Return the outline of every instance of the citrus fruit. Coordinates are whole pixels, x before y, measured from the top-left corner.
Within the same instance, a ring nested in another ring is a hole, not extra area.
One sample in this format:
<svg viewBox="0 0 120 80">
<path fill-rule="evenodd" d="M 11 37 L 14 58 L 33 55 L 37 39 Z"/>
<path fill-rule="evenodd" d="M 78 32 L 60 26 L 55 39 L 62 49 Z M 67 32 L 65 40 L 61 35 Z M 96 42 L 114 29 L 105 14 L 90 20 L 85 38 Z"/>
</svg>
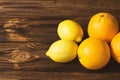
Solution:
<svg viewBox="0 0 120 80">
<path fill-rule="evenodd" d="M 110 42 L 116 33 L 118 33 L 119 29 L 118 21 L 116 19 L 112 14 L 106 12 L 102 12 L 100 13 L 99 13 L 95 15 L 91 18 L 89 23 L 88 26 L 88 33 L 89 37 L 94 37 L 104 40 L 108 42 Z"/>
<path fill-rule="evenodd" d="M 50 57 L 53 61 L 58 62 L 64 63 L 67 62 L 72 61 L 77 55 L 77 50 L 78 46 L 75 42 L 68 40 L 59 40 L 55 42 L 50 46 L 50 47 L 47 52 L 46 55 Z"/>
<path fill-rule="evenodd" d="M 107 42 L 104 41 L 100 39 L 96 38 L 88 38 L 86 39 L 79 45 L 78 50 L 78 57 L 81 64 L 86 68 L 92 70 L 97 70 L 102 68 L 109 62 L 110 58 L 110 50 L 108 45 Z"/>
<path fill-rule="evenodd" d="M 79 42 L 81 41 L 84 34 L 83 35 L 83 30 L 81 26 L 76 22 L 72 20 L 65 20 L 59 23 L 57 31 L 60 38 L 63 39 L 70 40 L 74 41 Z"/>
<path fill-rule="evenodd" d="M 112 53 L 112 57 L 119 63 L 120 63 L 120 32 L 116 34 L 113 38 L 110 45 Z"/>
</svg>

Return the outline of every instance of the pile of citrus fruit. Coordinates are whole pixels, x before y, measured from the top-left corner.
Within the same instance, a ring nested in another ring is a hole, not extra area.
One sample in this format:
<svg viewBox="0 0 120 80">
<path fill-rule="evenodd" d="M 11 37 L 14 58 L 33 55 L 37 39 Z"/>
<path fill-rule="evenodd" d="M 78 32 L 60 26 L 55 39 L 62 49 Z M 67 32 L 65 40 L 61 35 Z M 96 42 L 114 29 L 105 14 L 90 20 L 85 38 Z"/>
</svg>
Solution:
<svg viewBox="0 0 120 80">
<path fill-rule="evenodd" d="M 92 70 L 97 70 L 102 68 L 106 66 L 110 60 L 111 56 L 116 62 L 120 63 L 120 38 L 119 25 L 117 20 L 112 14 L 105 12 L 95 14 L 90 20 L 87 29 L 88 35 L 89 37 L 83 40 L 84 33 L 82 28 L 81 25 L 76 22 L 72 20 L 65 20 L 59 23 L 57 31 L 60 38 L 60 40 L 54 42 L 50 47 L 46 53 L 46 55 L 50 57 L 53 61 L 57 62 L 64 63 L 71 61 L 77 57 L 78 55 L 79 62 L 86 68 Z M 80 43 L 79 45 L 76 43 Z"/>
</svg>

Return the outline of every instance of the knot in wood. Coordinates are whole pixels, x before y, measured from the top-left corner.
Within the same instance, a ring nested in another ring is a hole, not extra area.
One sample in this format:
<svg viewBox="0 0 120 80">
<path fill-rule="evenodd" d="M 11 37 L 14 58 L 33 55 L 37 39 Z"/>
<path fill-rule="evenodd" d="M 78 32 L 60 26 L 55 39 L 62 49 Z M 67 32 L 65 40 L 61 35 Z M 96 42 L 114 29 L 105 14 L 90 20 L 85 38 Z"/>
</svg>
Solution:
<svg viewBox="0 0 120 80">
<path fill-rule="evenodd" d="M 18 29 L 23 29 L 28 27 L 29 26 L 25 23 L 26 21 L 26 19 L 12 18 L 14 19 L 11 19 L 4 23 L 6 24 L 3 26 L 6 32 L 18 32 L 20 30 Z"/>
</svg>

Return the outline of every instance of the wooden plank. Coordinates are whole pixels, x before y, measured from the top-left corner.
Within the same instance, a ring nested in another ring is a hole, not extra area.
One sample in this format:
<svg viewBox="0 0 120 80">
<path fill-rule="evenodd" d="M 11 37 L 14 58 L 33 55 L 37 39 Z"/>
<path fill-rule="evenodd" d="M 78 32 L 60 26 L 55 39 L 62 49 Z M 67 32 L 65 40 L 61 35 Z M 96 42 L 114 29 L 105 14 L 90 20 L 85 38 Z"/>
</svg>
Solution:
<svg viewBox="0 0 120 80">
<path fill-rule="evenodd" d="M 31 42 L 3 42 L 1 43 L 0 44 L 0 51 L 8 50 L 11 49 L 20 48 L 24 47 L 24 49 L 27 45 L 33 43 Z M 47 42 L 42 42 L 36 43 L 39 45 L 37 47 L 39 48 L 36 48 L 36 50 L 39 49 L 42 51 L 48 49 L 48 48 L 51 44 L 51 42 L 47 41 L 49 42 L 45 41 Z"/>
<path fill-rule="evenodd" d="M 21 69 L 19 70 L 14 70 L 12 64 L 9 64 L 0 62 L 1 65 L 0 66 L 1 75 L 0 76 L 2 78 L 19 79 L 42 79 L 53 80 L 51 79 L 55 80 L 58 79 L 63 80 L 68 79 L 72 80 L 75 79 L 77 80 L 82 79 L 89 80 L 93 79 L 98 80 L 111 80 L 118 79 L 120 75 L 119 72 L 120 70 L 118 69 L 120 66 L 120 65 L 115 63 L 116 62 L 111 62 L 108 66 L 101 70 L 95 71 L 91 71 L 87 70 L 80 65 L 77 60 L 75 60 L 69 63 L 63 64 L 55 63 L 50 60 L 44 56 L 43 58 L 43 55 L 40 59 L 29 63 L 21 64 Z M 48 63 L 45 63 L 46 62 Z"/>
<path fill-rule="evenodd" d="M 20 32 L 20 35 L 24 36 L 28 36 L 32 41 L 42 42 L 46 41 L 44 42 L 49 41 L 47 42 L 54 41 L 60 39 L 57 34 L 57 32 L 56 28 L 51 28 L 45 27 L 47 28 L 40 27 L 42 28 L 31 28 L 28 30 L 26 29 L 25 31 L 29 33 L 24 33 Z M 5 33 L 4 29 L 1 29 L 0 32 L 0 42 L 6 42 L 11 41 L 7 38 L 8 36 L 8 34 L 11 34 L 6 32 Z M 19 38 L 21 36 L 15 36 Z M 49 39 L 48 40 L 48 38 L 49 38 Z M 29 42 L 29 41 L 28 40 L 28 42 Z"/>
<path fill-rule="evenodd" d="M 25 0 L 19 1 L 2 0 L 0 2 L 1 6 L 0 11 L 1 11 L 0 13 L 2 20 L 9 18 L 18 17 L 31 18 L 44 17 L 53 16 L 58 17 L 58 16 L 70 18 L 72 16 L 82 17 L 81 18 L 80 20 L 84 20 L 85 18 L 85 21 L 87 16 L 88 20 L 87 18 L 88 21 L 89 17 L 95 13 L 102 11 L 107 11 L 112 13 L 116 15 L 117 17 L 119 14 L 119 8 L 120 6 L 115 4 L 119 3 L 119 1 L 118 0 L 114 1 L 115 0 L 110 0 L 110 2 L 113 4 L 108 4 L 107 3 L 109 2 L 107 1 L 87 1 L 89 0 L 84 1 L 80 1 L 78 0 L 74 1 L 70 0 L 71 1 L 67 1 L 61 0 L 63 1 L 58 0 L 58 1 L 53 0 L 49 1 L 50 0 L 46 1 L 39 0 L 35 1 L 28 1 L 30 0 L 24 1 Z M 75 5 L 76 6 L 71 6 L 71 5 Z M 105 5 L 106 3 L 107 4 L 107 5 Z"/>
<path fill-rule="evenodd" d="M 34 79 L 38 80 L 36 79 L 41 80 L 45 80 L 43 79 L 48 80 L 65 80 L 66 79 L 73 80 L 73 76 L 75 80 L 83 79 L 86 80 L 113 80 L 118 79 L 120 75 L 116 74 L 118 73 L 108 74 L 107 72 L 107 75 L 102 75 L 102 73 L 96 73 L 98 74 L 91 73 L 93 74 L 89 73 L 81 73 L 77 72 L 72 74 L 69 72 L 60 72 L 62 73 L 56 72 L 49 72 L 51 73 L 45 72 L 39 72 L 41 73 L 32 71 L 26 72 L 20 71 L 22 72 L 18 71 L 12 71 L 14 72 L 10 72 L 6 73 L 9 75 L 4 75 L 6 78 L 9 77 L 12 79 L 19 79 L 17 80 L 22 79 L 24 78 L 21 77 L 26 77 L 23 79 L 25 79 L 36 80 Z M 31 74 L 35 77 L 29 77 L 32 75 L 28 75 Z M 5 72 L 2 72 L 2 74 L 5 74 Z M 107 77 L 105 76 L 109 76 L 109 78 Z M 85 78 L 86 77 L 88 78 Z"/>
</svg>

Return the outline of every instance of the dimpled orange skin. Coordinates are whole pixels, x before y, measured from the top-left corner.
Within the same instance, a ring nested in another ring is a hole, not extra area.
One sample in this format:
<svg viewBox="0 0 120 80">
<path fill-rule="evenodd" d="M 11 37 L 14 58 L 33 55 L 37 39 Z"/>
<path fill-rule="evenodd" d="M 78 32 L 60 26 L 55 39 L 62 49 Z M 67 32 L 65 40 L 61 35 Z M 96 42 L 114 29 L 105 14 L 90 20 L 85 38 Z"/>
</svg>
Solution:
<svg viewBox="0 0 120 80">
<path fill-rule="evenodd" d="M 115 35 L 117 32 L 118 34 L 119 29 L 119 25 L 118 22 L 114 16 L 109 13 L 104 12 L 100 12 L 102 13 L 99 13 L 95 15 L 91 18 L 89 23 L 88 26 L 88 34 L 90 37 L 94 37 L 104 40 L 108 42 L 110 42 Z"/>
<path fill-rule="evenodd" d="M 114 36 L 111 42 L 110 46 L 112 53 L 111 52 L 113 59 L 114 57 L 114 61 L 115 59 L 120 65 L 120 32 Z"/>
<path fill-rule="evenodd" d="M 92 70 L 97 70 L 103 68 L 106 64 L 107 66 L 108 61 L 109 63 L 110 57 L 110 49 L 107 43 L 107 42 L 104 41 L 96 38 L 88 38 L 86 39 L 79 45 L 78 50 L 78 55 L 80 63 L 86 68 Z"/>
</svg>

